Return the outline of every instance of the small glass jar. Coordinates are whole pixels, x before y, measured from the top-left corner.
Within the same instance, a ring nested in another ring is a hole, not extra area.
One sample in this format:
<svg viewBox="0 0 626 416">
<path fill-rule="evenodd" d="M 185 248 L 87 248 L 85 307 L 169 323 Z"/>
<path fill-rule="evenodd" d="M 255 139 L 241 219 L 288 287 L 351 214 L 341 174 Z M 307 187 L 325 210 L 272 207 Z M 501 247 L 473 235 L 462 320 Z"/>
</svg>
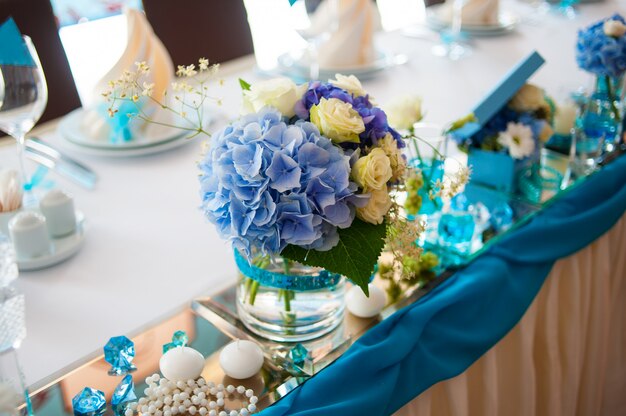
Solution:
<svg viewBox="0 0 626 416">
<path fill-rule="evenodd" d="M 321 268 L 312 267 L 289 261 L 278 256 L 253 257 L 251 262 L 241 253 L 235 250 L 235 259 L 239 270 L 240 278 L 237 288 L 237 312 L 244 325 L 254 333 L 268 339 L 281 342 L 298 342 L 317 338 L 333 330 L 343 321 L 344 309 L 345 277 L 329 272 Z"/>
</svg>

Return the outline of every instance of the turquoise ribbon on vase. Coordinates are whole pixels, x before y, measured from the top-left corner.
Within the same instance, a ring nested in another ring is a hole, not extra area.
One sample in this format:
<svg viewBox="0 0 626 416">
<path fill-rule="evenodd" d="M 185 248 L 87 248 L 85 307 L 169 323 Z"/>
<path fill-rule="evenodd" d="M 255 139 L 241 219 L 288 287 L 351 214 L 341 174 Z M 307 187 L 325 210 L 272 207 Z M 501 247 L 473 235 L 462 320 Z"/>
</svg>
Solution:
<svg viewBox="0 0 626 416">
<path fill-rule="evenodd" d="M 549 166 L 542 166 L 534 165 L 520 172 L 518 178 L 518 186 L 520 194 L 530 202 L 537 203 L 541 203 L 543 190 L 558 192 L 560 188 L 563 178 L 562 174 L 555 169 Z"/>
<path fill-rule="evenodd" d="M 246 277 L 256 281 L 264 286 L 296 291 L 309 291 L 325 289 L 335 286 L 341 281 L 342 276 L 322 269 L 318 274 L 312 275 L 292 275 L 275 272 L 257 267 L 249 263 L 248 259 L 244 258 L 238 250 L 234 250 L 235 262 L 241 273 Z"/>
<path fill-rule="evenodd" d="M 583 248 L 605 233 L 623 216 L 626 209 L 626 156 L 622 156 L 547 207 L 527 224 L 508 235 L 464 269 L 459 271 L 416 302 L 402 309 L 370 330 L 355 342 L 339 359 L 278 402 L 261 412 L 259 416 L 389 415 L 436 383 L 462 373 L 501 339 L 517 324 L 536 296 L 556 260 L 570 255 Z"/>
</svg>

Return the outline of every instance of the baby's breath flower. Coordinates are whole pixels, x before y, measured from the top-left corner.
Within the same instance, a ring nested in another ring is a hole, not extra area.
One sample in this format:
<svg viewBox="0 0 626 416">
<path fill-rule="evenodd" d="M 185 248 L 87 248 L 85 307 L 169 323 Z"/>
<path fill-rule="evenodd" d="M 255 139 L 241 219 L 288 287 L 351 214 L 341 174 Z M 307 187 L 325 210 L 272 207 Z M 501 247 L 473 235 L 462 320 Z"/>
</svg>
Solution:
<svg viewBox="0 0 626 416">
<path fill-rule="evenodd" d="M 187 77 L 192 77 L 196 75 L 197 73 L 196 69 L 195 71 L 195 65 L 193 64 L 189 64 L 185 69 L 184 75 Z"/>
<path fill-rule="evenodd" d="M 153 83 L 151 83 L 143 82 L 143 88 L 142 95 L 147 96 L 151 96 L 153 92 L 153 89 L 155 84 Z"/>
<path fill-rule="evenodd" d="M 199 68 L 202 72 L 203 71 L 207 70 L 209 66 L 209 62 L 208 59 L 204 58 L 200 58 L 199 61 Z"/>
<path fill-rule="evenodd" d="M 180 77 L 184 75 L 186 70 L 185 66 L 182 65 L 178 65 L 177 68 L 176 72 L 176 76 Z"/>
<path fill-rule="evenodd" d="M 142 74 L 148 74 L 150 70 L 149 66 L 147 65 L 145 61 L 140 61 L 142 62 L 135 62 L 135 66 L 137 67 L 137 71 Z"/>
<path fill-rule="evenodd" d="M 131 98 L 133 102 L 138 102 L 139 100 L 139 96 L 136 94 L 134 94 Z"/>
</svg>

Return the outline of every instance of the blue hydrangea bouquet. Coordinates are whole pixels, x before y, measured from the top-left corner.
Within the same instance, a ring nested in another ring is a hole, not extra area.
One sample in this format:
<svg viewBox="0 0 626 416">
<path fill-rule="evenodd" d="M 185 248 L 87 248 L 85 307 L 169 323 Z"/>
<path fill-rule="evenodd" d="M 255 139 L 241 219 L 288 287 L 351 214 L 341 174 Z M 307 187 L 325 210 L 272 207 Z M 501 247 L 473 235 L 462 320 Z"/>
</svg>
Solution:
<svg viewBox="0 0 626 416">
<path fill-rule="evenodd" d="M 335 80 L 297 85 L 288 79 L 274 79 L 251 85 L 242 80 L 244 115 L 212 136 L 209 149 L 200 164 L 202 205 L 205 215 L 216 227 L 221 236 L 232 243 L 233 247 L 251 262 L 256 256 L 279 255 L 291 261 L 317 267 L 346 276 L 367 291 L 367 285 L 385 243 L 393 203 L 391 194 L 402 182 L 407 166 L 401 150 L 405 147 L 404 139 L 389 125 L 385 112 L 375 105 L 356 77 L 337 75 Z"/>
<path fill-rule="evenodd" d="M 626 21 L 621 15 L 616 14 L 611 17 L 595 23 L 585 29 L 579 31 L 576 48 L 576 59 L 579 67 L 592 74 L 596 77 L 595 88 L 590 95 L 579 121 L 579 126 L 582 133 L 580 142 L 576 144 L 578 152 L 590 156 L 597 155 L 608 144 L 619 140 L 621 134 L 623 115 L 621 95 L 626 69 Z"/>
</svg>

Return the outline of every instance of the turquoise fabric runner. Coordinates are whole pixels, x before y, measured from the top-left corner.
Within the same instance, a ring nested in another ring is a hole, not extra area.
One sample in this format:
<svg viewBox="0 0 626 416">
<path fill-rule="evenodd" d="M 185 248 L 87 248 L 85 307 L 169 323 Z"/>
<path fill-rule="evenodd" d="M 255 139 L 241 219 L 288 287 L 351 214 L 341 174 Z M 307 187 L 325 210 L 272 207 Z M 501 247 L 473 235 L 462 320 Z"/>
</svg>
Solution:
<svg viewBox="0 0 626 416">
<path fill-rule="evenodd" d="M 567 256 L 585 247 L 609 230 L 624 213 L 626 206 L 626 155 L 614 162 L 551 205 L 525 225 L 502 240 L 464 269 L 454 275 L 413 304 L 399 311 L 367 332 L 342 357 L 273 406 L 259 413 L 263 416 L 366 415 L 370 416 L 389 415 L 437 382 L 456 376 L 464 371 L 509 332 L 522 317 L 537 294 L 556 260 Z"/>
</svg>

